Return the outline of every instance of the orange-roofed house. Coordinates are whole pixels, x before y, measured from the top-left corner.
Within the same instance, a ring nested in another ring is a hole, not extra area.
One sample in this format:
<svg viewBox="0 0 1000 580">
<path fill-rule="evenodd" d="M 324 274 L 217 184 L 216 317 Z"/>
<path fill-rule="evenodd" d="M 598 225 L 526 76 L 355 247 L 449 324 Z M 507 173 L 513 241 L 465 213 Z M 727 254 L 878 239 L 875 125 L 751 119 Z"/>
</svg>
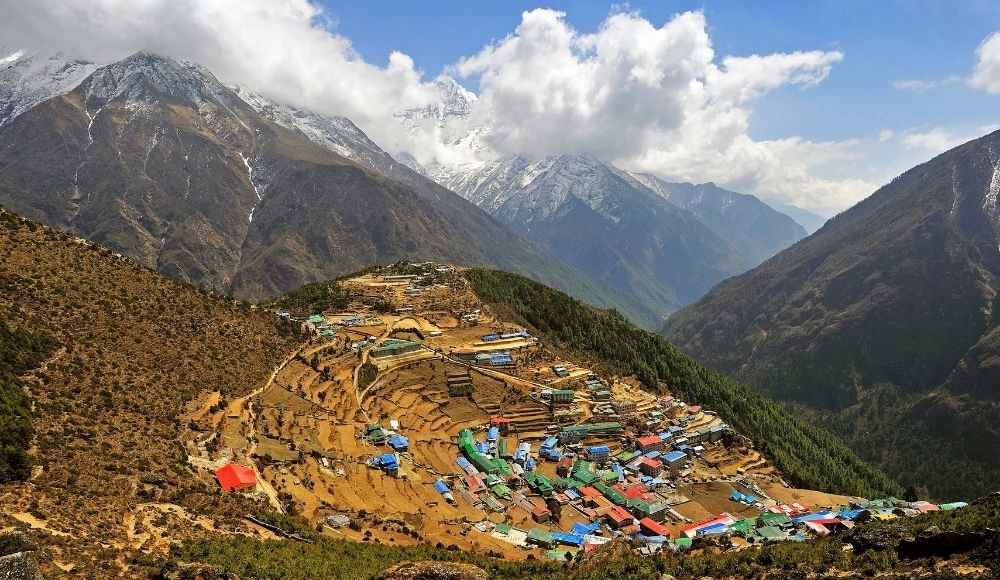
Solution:
<svg viewBox="0 0 1000 580">
<path fill-rule="evenodd" d="M 630 513 L 620 506 L 613 506 L 605 515 L 609 524 L 614 528 L 619 529 L 632 523 L 633 519 Z"/>
<path fill-rule="evenodd" d="M 664 526 L 648 517 L 644 517 L 639 522 L 640 528 L 647 533 L 654 536 L 661 536 L 669 538 L 673 538 L 673 534 Z"/>
<path fill-rule="evenodd" d="M 231 463 L 215 471 L 215 475 L 221 487 L 228 492 L 239 491 L 245 491 L 255 489 L 257 484 L 256 475 L 253 469 L 235 463 Z"/>
<path fill-rule="evenodd" d="M 532 518 L 537 522 L 541 523 L 549 520 L 551 514 L 547 507 L 542 505 L 536 505 L 531 511 Z"/>
<path fill-rule="evenodd" d="M 652 459 L 648 457 L 641 457 L 640 468 L 642 473 L 649 476 L 657 476 L 661 470 L 662 472 L 662 462 L 657 459 Z"/>
<path fill-rule="evenodd" d="M 637 444 L 640 450 L 644 453 L 654 450 L 660 450 L 663 442 L 661 438 L 657 435 L 649 435 L 637 439 Z"/>
</svg>

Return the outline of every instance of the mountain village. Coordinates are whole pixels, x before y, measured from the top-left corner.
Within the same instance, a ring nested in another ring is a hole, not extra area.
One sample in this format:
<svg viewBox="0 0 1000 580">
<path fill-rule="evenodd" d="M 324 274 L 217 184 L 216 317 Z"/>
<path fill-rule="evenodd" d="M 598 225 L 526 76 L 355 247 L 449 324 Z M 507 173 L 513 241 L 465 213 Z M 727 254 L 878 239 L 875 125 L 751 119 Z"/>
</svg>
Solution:
<svg viewBox="0 0 1000 580">
<path fill-rule="evenodd" d="M 602 376 L 547 347 L 525 329 L 503 321 L 469 291 L 452 267 L 428 263 L 379 270 L 340 282 L 353 299 L 346 312 L 277 312 L 306 326 L 315 336 L 308 347 L 290 356 L 265 387 L 244 398 L 226 402 L 213 393 L 192 402 L 184 419 L 194 428 L 184 437 L 190 463 L 229 492 L 264 495 L 278 509 L 301 514 L 325 533 L 359 540 L 404 545 L 421 542 L 501 553 L 506 557 L 568 559 L 620 537 L 631 539 L 638 553 L 690 549 L 705 540 L 732 550 L 775 541 L 802 541 L 848 529 L 857 521 L 882 520 L 962 507 L 963 502 L 945 504 L 840 496 L 791 487 L 756 448 L 709 408 L 662 393 L 648 393 L 631 377 Z"/>
</svg>

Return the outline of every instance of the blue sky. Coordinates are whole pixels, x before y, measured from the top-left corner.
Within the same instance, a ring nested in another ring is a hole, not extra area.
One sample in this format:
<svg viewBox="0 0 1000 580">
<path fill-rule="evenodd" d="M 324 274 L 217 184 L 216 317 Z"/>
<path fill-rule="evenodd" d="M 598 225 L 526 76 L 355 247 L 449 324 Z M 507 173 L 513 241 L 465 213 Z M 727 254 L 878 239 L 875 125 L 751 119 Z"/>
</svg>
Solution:
<svg viewBox="0 0 1000 580">
<path fill-rule="evenodd" d="M 894 80 L 932 80 L 969 76 L 974 64 L 974 50 L 987 35 L 1000 28 L 1000 2 L 937 2 L 918 0 L 893 2 L 823 1 L 797 2 L 630 2 L 625 4 L 659 26 L 677 12 L 700 10 L 705 13 L 717 55 L 745 55 L 818 49 L 843 51 L 845 58 L 822 84 L 811 88 L 784 87 L 770 94 L 755 108 L 754 137 L 773 138 L 793 132 L 812 139 L 833 140 L 847 139 L 885 128 L 896 130 L 943 125 L 974 128 L 1000 121 L 998 98 L 954 83 L 937 90 L 918 93 L 894 88 Z M 603 2 L 445 2 L 425 3 L 392 0 L 375 2 L 322 2 L 329 16 L 335 19 L 335 31 L 349 38 L 367 61 L 383 65 L 394 49 L 409 54 L 429 78 L 438 75 L 447 66 L 514 31 L 523 11 L 545 6 L 566 12 L 566 20 L 580 31 L 594 31 L 616 5 Z"/>
<path fill-rule="evenodd" d="M 1000 97 L 969 87 L 964 81 L 974 69 L 976 47 L 1000 26 L 1000 2 L 940 2 L 918 0 L 891 2 L 825 1 L 803 2 L 631 2 L 626 5 L 659 27 L 680 11 L 699 10 L 705 14 L 716 57 L 812 50 L 837 50 L 844 56 L 824 81 L 812 87 L 785 85 L 767 94 L 753 105 L 749 133 L 754 139 L 774 139 L 793 135 L 816 141 L 870 140 L 857 145 L 860 159 L 819 170 L 831 174 L 847 170 L 878 184 L 935 154 L 932 144 L 925 148 L 881 145 L 875 137 L 886 128 L 897 135 L 941 130 L 949 145 L 979 135 L 982 128 L 1000 123 Z M 566 12 L 566 21 L 581 32 L 594 32 L 615 6 L 602 2 L 438 2 L 434 4 L 394 1 L 373 2 L 324 2 L 327 15 L 335 19 L 335 32 L 349 38 L 367 61 L 382 65 L 394 49 L 409 54 L 428 79 L 442 72 L 445 67 L 514 32 L 523 11 L 545 6 Z M 912 80 L 942 83 L 936 88 L 920 91 L 899 89 L 893 83 Z M 461 81 L 475 91 L 475 77 Z"/>
</svg>

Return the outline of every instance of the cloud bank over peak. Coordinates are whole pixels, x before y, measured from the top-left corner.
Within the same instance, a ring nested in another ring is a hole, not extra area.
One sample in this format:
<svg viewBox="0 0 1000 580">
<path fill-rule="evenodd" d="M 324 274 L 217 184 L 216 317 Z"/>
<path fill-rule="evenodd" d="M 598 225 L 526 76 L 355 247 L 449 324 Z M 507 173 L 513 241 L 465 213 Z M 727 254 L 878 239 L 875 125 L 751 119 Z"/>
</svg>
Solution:
<svg viewBox="0 0 1000 580">
<path fill-rule="evenodd" d="M 1000 94 L 1000 30 L 988 36 L 979 46 L 976 51 L 976 64 L 972 76 L 969 81 L 970 85 L 992 94 Z"/>
<path fill-rule="evenodd" d="M 590 153 L 631 170 L 649 171 L 670 179 L 714 182 L 827 213 L 843 208 L 871 192 L 876 184 L 824 170 L 824 166 L 852 158 L 850 143 L 815 143 L 793 135 L 774 140 L 755 140 L 751 135 L 752 108 L 767 92 L 789 86 L 807 89 L 824 81 L 844 56 L 840 51 L 811 50 L 748 56 L 716 55 L 703 12 L 678 13 L 659 26 L 635 11 L 613 11 L 593 33 L 574 29 L 561 12 L 544 9 L 525 11 L 517 28 L 504 38 L 456 62 L 445 70 L 473 89 L 460 113 L 425 122 L 400 123 L 400 111 L 442 110 L 441 87 L 460 93 L 446 78 L 430 79 L 409 56 L 395 51 L 383 67 L 366 61 L 320 6 L 309 0 L 73 0 L 0 0 L 0 36 L 11 51 L 21 48 L 110 62 L 140 49 L 203 64 L 224 81 L 240 83 L 272 99 L 328 114 L 348 116 L 391 153 L 409 152 L 420 161 L 464 162 L 516 153 L 534 154 Z"/>
<path fill-rule="evenodd" d="M 808 142 L 794 137 L 778 141 L 757 141 L 749 136 L 752 103 L 770 91 L 787 84 L 807 88 L 823 81 L 843 56 L 839 51 L 811 51 L 717 58 L 703 12 L 682 12 L 659 28 L 636 12 L 612 13 L 594 33 L 582 33 L 569 26 L 562 12 L 538 8 L 524 13 L 519 27 L 504 39 L 457 63 L 450 72 L 460 77 L 478 81 L 479 98 L 471 116 L 491 119 L 481 139 L 493 154 L 526 153 L 533 154 L 590 153 L 632 170 L 649 171 L 671 179 L 717 182 L 752 190 L 781 200 L 827 210 L 844 207 L 874 189 L 867 182 L 851 181 L 832 182 L 811 174 L 803 159 L 823 164 L 845 153 L 843 146 Z"/>
</svg>

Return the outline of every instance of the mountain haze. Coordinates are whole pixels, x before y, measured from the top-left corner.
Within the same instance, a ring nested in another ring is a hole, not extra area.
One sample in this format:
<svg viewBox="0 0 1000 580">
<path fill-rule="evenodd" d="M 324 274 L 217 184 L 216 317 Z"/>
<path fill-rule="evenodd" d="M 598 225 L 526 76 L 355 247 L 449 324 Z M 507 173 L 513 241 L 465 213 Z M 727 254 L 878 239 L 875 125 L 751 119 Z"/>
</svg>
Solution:
<svg viewBox="0 0 1000 580">
<path fill-rule="evenodd" d="M 999 131 L 956 148 L 901 175 L 859 204 L 830 220 L 825 227 L 744 275 L 723 282 L 698 302 L 669 319 L 665 331 L 670 340 L 707 364 L 746 380 L 769 395 L 815 411 L 865 454 L 905 483 L 926 484 L 935 494 L 985 492 L 1000 475 L 1000 403 L 995 378 L 1000 349 L 996 311 L 1000 277 L 1000 135 Z M 961 471 L 960 479 L 946 474 Z"/>
</svg>

